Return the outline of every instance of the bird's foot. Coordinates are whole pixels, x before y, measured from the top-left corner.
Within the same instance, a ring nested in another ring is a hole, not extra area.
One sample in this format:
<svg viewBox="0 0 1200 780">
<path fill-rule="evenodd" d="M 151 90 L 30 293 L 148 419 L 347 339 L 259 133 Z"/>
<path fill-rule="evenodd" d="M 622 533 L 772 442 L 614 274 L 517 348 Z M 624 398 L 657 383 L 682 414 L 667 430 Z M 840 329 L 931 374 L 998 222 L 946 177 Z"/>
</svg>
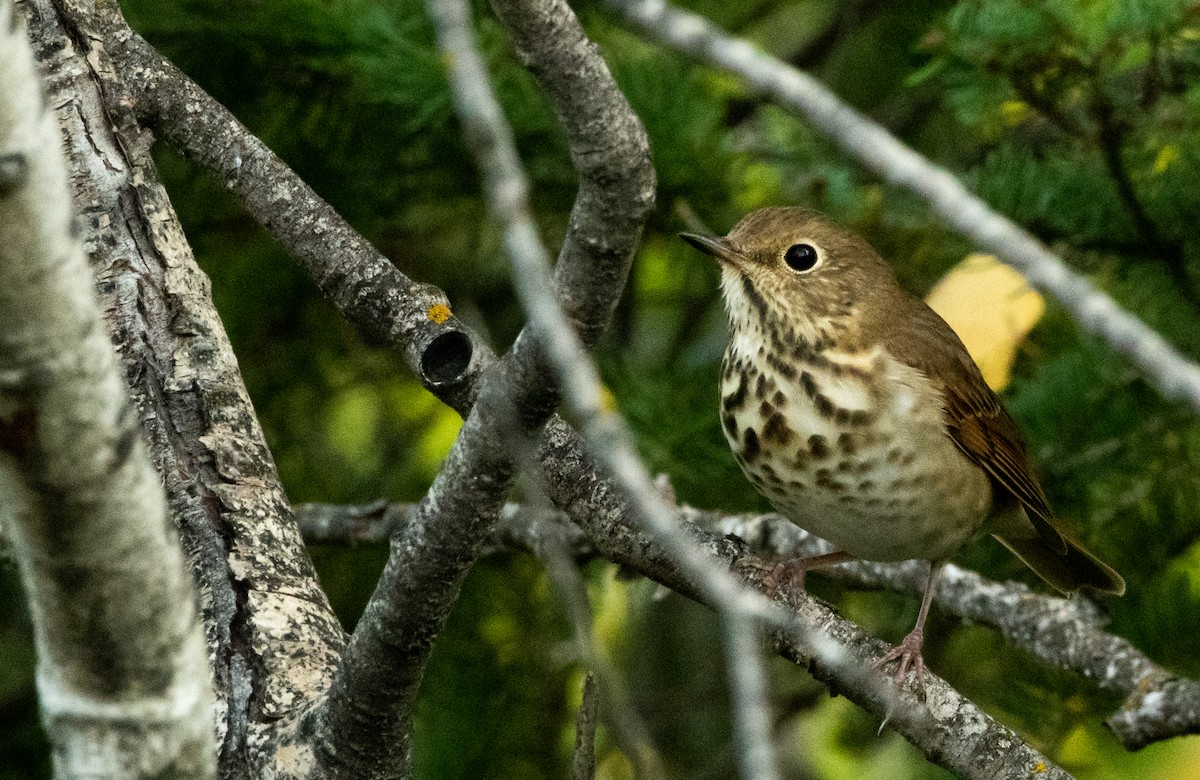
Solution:
<svg viewBox="0 0 1200 780">
<path fill-rule="evenodd" d="M 768 596 L 774 597 L 781 588 L 787 588 L 790 594 L 804 593 L 806 573 L 810 570 L 823 568 L 853 560 L 853 556 L 843 551 L 834 551 L 827 553 L 801 558 L 795 558 L 778 563 L 762 583 Z"/>
<path fill-rule="evenodd" d="M 874 664 L 874 668 L 880 669 L 895 661 L 896 667 L 892 675 L 893 681 L 897 688 L 903 688 L 908 678 L 909 671 L 913 671 L 913 692 L 920 701 L 925 701 L 924 671 L 925 667 L 922 655 L 923 639 L 923 631 L 913 630 L 897 646 L 893 648 Z"/>
<path fill-rule="evenodd" d="M 776 563 L 772 566 L 770 571 L 763 580 L 764 593 L 770 598 L 775 598 L 782 590 L 791 593 L 804 593 L 807 567 L 802 565 L 805 561 L 801 559 L 795 559 Z"/>
<path fill-rule="evenodd" d="M 738 560 L 735 564 L 745 572 L 748 568 L 758 572 L 767 571 L 766 576 L 761 579 L 761 587 L 765 595 L 773 599 L 782 592 L 787 596 L 803 594 L 805 587 L 805 580 L 807 571 L 853 560 L 851 555 L 841 550 L 819 555 L 800 558 L 794 558 L 771 564 L 758 559 Z"/>
<path fill-rule="evenodd" d="M 792 565 L 800 561 L 794 560 L 779 562 L 766 561 L 753 556 L 739 556 L 732 561 L 731 570 L 750 582 L 761 582 L 761 587 L 765 595 L 773 599 L 782 589 L 795 587 L 802 592 L 804 583 L 804 570 L 800 569 L 798 577 L 792 570 Z"/>
</svg>

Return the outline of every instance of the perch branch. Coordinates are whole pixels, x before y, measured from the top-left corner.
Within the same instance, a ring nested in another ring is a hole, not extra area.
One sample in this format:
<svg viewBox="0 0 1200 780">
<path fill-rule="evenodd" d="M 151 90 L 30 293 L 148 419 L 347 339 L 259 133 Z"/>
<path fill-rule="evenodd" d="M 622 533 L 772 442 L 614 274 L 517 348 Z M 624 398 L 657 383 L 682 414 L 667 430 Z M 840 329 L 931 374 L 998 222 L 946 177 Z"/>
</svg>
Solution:
<svg viewBox="0 0 1200 780">
<path fill-rule="evenodd" d="M 1094 602 L 1083 597 L 1067 598 L 1039 593 L 1020 583 L 990 581 L 973 572 L 948 563 L 938 581 L 933 599 L 940 609 L 963 620 L 995 628 L 1016 647 L 1051 666 L 1075 672 L 1094 682 L 1101 689 L 1125 696 L 1123 705 L 1105 721 L 1125 749 L 1135 750 L 1171 736 L 1200 733 L 1200 682 L 1172 674 L 1124 639 L 1107 632 L 1103 615 Z M 820 554 L 829 550 L 825 543 L 777 515 L 750 516 L 722 515 L 684 508 L 682 515 L 703 527 L 740 537 L 749 548 L 769 559 Z M 924 586 L 925 570 L 918 562 L 886 564 L 859 561 L 831 568 L 824 573 L 864 586 L 919 593 Z"/>
<path fill-rule="evenodd" d="M 1127 697 L 1121 706 L 1106 722 L 1125 749 L 1135 750 L 1173 736 L 1200 733 L 1200 682 L 1177 676 L 1143 654 L 1128 641 L 1107 632 L 1103 615 L 1093 602 L 1084 598 L 1063 598 L 1035 591 L 1020 583 L 990 581 L 970 571 L 948 563 L 935 591 L 934 601 L 943 613 L 997 630 L 1016 647 L 1050 666 L 1074 672 L 1094 682 L 1099 688 Z M 818 555 L 829 551 L 827 544 L 777 514 L 745 515 L 706 511 L 684 506 L 678 509 L 677 523 L 740 538 L 746 552 L 766 560 Z M 301 504 L 296 512 L 306 539 L 327 543 L 380 542 L 402 524 L 415 505 L 378 503 L 364 507 Z M 596 550 L 566 515 L 517 504 L 505 505 L 501 523 L 485 545 L 490 551 L 537 550 L 547 537 L 567 547 L 577 559 L 597 555 Z M 832 576 L 854 587 L 881 588 L 919 595 L 924 585 L 925 568 L 915 562 L 884 564 L 857 561 L 814 572 L 814 576 Z M 625 560 L 630 568 L 653 577 L 653 570 Z"/>
</svg>

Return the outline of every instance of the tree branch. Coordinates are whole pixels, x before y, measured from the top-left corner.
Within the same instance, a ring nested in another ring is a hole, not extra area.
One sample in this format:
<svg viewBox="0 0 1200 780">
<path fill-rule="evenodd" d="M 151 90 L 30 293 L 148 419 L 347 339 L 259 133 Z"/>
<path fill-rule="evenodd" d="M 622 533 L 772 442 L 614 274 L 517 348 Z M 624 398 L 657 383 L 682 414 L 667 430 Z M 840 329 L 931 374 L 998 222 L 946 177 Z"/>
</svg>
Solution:
<svg viewBox="0 0 1200 780">
<path fill-rule="evenodd" d="M 1194 409 L 1200 409 L 1200 368 L 1177 352 L 1164 339 L 1077 274 L 1026 231 L 989 208 L 945 170 L 929 162 L 837 98 L 828 89 L 805 74 L 758 51 L 750 43 L 727 36 L 701 17 L 674 8 L 659 0 L 607 0 L 653 38 L 679 49 L 710 65 L 740 75 L 751 86 L 808 118 L 814 127 L 840 144 L 851 156 L 889 182 L 921 196 L 948 225 L 1023 273 L 1030 283 L 1055 297 L 1083 328 L 1100 336 L 1116 351 L 1127 357 L 1165 398 L 1186 400 Z M 1134 697 L 1108 724 L 1127 747 L 1140 748 L 1151 734 L 1192 733 L 1200 730 L 1197 710 L 1200 692 L 1190 681 L 1176 681 L 1172 675 L 1143 677 L 1134 671 L 1126 680 L 1141 683 L 1155 680 L 1149 700 L 1136 695 L 1134 688 L 1124 691 Z M 1129 722 L 1140 717 L 1155 725 L 1143 732 Z M 1176 705 L 1173 712 L 1158 711 L 1157 706 L 1169 700 Z"/>
<path fill-rule="evenodd" d="M 408 773 L 410 721 L 415 695 L 431 647 L 459 592 L 464 575 L 479 554 L 480 540 L 489 534 L 514 475 L 513 444 L 545 424 L 558 400 L 554 386 L 547 382 L 544 347 L 550 338 L 535 317 L 500 363 L 485 373 L 479 395 L 448 458 L 416 513 L 407 535 L 394 541 L 387 566 L 351 640 L 332 690 L 312 718 L 320 762 L 337 771 L 369 777 Z M 581 187 L 557 275 L 558 292 L 581 333 L 591 341 L 604 329 L 619 297 L 645 216 L 652 204 L 653 182 L 644 133 L 566 3 L 538 4 L 523 2 L 503 6 L 502 20 L 513 29 L 516 42 L 544 82 L 563 121 L 581 176 Z M 430 11 L 448 64 L 457 107 L 473 147 L 489 152 L 481 155 L 489 204 L 502 221 L 506 247 L 529 240 L 533 223 L 525 197 L 527 187 L 509 137 L 495 131 L 504 121 L 490 96 L 485 73 L 475 51 L 464 5 L 430 2 Z M 629 173 L 626 178 L 611 178 L 612 169 Z"/>
<path fill-rule="evenodd" d="M 342 315 L 366 338 L 400 348 L 417 378 L 437 396 L 464 415 L 471 406 L 480 374 L 495 358 L 451 312 L 444 291 L 409 279 L 355 230 L 238 120 L 126 25 L 114 9 L 104 40 L 117 70 L 126 75 L 135 111 L 173 147 L 208 170 L 228 187 L 252 216 L 286 247 Z"/>
<path fill-rule="evenodd" d="M 1099 689 L 1119 694 L 1126 700 L 1105 722 L 1125 748 L 1133 751 L 1173 736 L 1200 733 L 1200 682 L 1177 676 L 1149 658 L 1124 639 L 1106 632 L 1104 615 L 1093 602 L 1083 597 L 1063 598 L 1035 591 L 1020 583 L 990 581 L 973 572 L 948 563 L 935 591 L 934 601 L 942 612 L 964 621 L 994 628 L 1016 647 L 1048 665 L 1073 672 L 1093 681 Z M 701 510 L 685 506 L 678 508 L 677 523 L 721 535 L 733 535 L 741 541 L 741 551 L 768 561 L 828 553 L 829 545 L 777 514 L 743 515 Z M 324 543 L 380 542 L 394 529 L 399 529 L 414 505 L 376 503 L 373 519 L 363 518 L 363 508 L 326 505 L 300 505 L 296 514 L 307 540 Z M 538 550 L 548 537 L 555 544 L 566 544 L 578 560 L 598 553 L 566 515 L 517 504 L 505 505 L 502 522 L 484 546 L 491 551 Z M 831 576 L 853 587 L 879 588 L 920 595 L 926 571 L 918 562 L 886 564 L 857 561 L 814 572 L 814 576 Z M 620 563 L 655 579 L 653 564 L 626 556 Z"/>
<path fill-rule="evenodd" d="M 816 130 L 829 136 L 853 158 L 891 184 L 902 187 L 921 197 L 947 225 L 1022 273 L 1032 285 L 1054 297 L 1083 329 L 1096 334 L 1135 365 L 1151 385 L 1169 400 L 1184 400 L 1200 411 L 1200 367 L 1185 358 L 1159 335 L 1070 268 L 1027 231 L 990 208 L 946 170 L 930 162 L 888 133 L 886 129 L 858 113 L 815 79 L 758 50 L 749 42 L 726 35 L 701 16 L 674 8 L 662 0 L 606 0 L 651 38 L 683 51 L 703 63 L 739 76 L 752 88 L 805 117 Z"/>
<path fill-rule="evenodd" d="M 33 620 L 38 658 L 37 682 L 43 722 L 52 743 L 55 777 L 210 778 L 217 772 L 212 685 L 194 591 L 167 514 L 166 499 L 143 442 L 100 312 L 82 245 L 75 230 L 60 131 L 47 108 L 22 19 L 12 2 L 0 0 L 0 197 L 0 519 L 9 532 Z"/>
<path fill-rule="evenodd" d="M 969 778 L 1030 776 L 1065 778 L 1069 776 L 1007 728 L 998 723 L 938 677 L 926 672 L 927 705 L 918 707 L 907 698 L 897 700 L 891 687 L 870 667 L 888 649 L 883 642 L 872 637 L 807 594 L 784 604 L 781 596 L 773 603 L 788 614 L 785 627 L 774 625 L 768 629 L 771 649 L 810 671 L 820 681 L 884 721 L 918 748 L 930 761 Z M 632 531 L 628 509 L 620 507 L 607 496 L 593 494 L 581 500 L 592 506 L 574 517 L 603 518 L 609 533 L 588 531 L 602 556 L 635 570 L 676 591 L 714 606 L 705 594 L 697 592 L 675 568 L 658 565 L 663 556 L 659 546 Z M 726 536 L 693 531 L 693 536 L 714 559 L 728 570 L 741 554 Z"/>
<path fill-rule="evenodd" d="M 596 728 L 598 724 L 597 713 L 597 701 L 598 695 L 594 675 L 589 671 L 584 678 L 581 702 L 576 725 L 576 738 L 572 761 L 571 780 L 595 780 L 595 750 Z"/>
<path fill-rule="evenodd" d="M 997 583 L 948 563 L 937 583 L 934 600 L 941 610 L 963 620 L 995 628 L 1015 646 L 1044 663 L 1082 675 L 1100 688 L 1126 697 L 1120 709 L 1105 722 L 1126 749 L 1137 750 L 1155 741 L 1185 734 L 1200 733 L 1200 682 L 1173 675 L 1124 639 L 1106 632 L 1104 616 L 1094 603 L 1085 597 L 1064 598 L 1037 592 L 1020 583 Z M 721 515 L 684 509 L 681 514 L 704 527 L 740 537 L 750 549 L 769 559 L 809 556 L 829 551 L 827 544 L 777 515 L 751 516 Z M 823 573 L 857 584 L 920 594 L 926 572 L 918 562 L 887 564 L 858 561 L 830 568 Z"/>
</svg>

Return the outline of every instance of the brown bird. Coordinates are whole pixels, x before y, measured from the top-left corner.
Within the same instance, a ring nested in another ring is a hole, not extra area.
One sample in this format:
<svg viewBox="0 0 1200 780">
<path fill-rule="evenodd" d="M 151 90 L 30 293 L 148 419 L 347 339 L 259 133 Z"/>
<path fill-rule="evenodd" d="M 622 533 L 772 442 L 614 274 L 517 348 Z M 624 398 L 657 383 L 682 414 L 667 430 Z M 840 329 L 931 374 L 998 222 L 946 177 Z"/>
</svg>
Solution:
<svg viewBox="0 0 1200 780">
<path fill-rule="evenodd" d="M 724 356 L 720 389 L 724 432 L 744 473 L 784 516 L 835 546 L 836 552 L 783 563 L 769 578 L 776 583 L 790 581 L 803 588 L 804 571 L 853 559 L 876 561 L 929 560 L 930 570 L 916 626 L 879 664 L 899 661 L 894 677 L 899 685 L 913 669 L 917 691 L 923 692 L 923 630 L 940 564 L 982 531 L 991 533 L 1053 587 L 1067 593 L 1086 587 L 1120 596 L 1126 586 L 1120 576 L 1059 527 L 1031 467 L 1020 432 L 954 332 L 930 307 L 900 287 L 891 268 L 866 241 L 807 208 L 765 208 L 747 215 L 725 238 L 680 234 L 690 245 L 717 258 L 732 337 Z"/>
</svg>

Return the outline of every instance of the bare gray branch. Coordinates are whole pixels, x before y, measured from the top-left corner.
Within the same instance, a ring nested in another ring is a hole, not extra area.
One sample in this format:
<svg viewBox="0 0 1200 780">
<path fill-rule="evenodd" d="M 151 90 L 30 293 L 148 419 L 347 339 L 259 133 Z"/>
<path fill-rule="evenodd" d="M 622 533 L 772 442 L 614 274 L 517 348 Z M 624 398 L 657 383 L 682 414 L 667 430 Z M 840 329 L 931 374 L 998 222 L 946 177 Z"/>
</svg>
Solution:
<svg viewBox="0 0 1200 780">
<path fill-rule="evenodd" d="M 571 780 L 593 780 L 595 773 L 595 751 L 596 729 L 598 724 L 597 711 L 598 694 L 594 676 L 590 671 L 584 677 L 582 699 L 577 719 L 575 748 L 573 754 Z"/>
<path fill-rule="evenodd" d="M 357 232 L 268 148 L 223 107 L 131 30 L 115 12 L 106 19 L 105 44 L 116 68 L 127 77 L 133 105 L 141 118 L 182 154 L 194 159 L 226 184 L 251 215 L 290 251 L 333 304 L 365 337 L 401 348 L 412 370 L 428 389 L 461 413 L 470 408 L 479 374 L 495 357 L 451 312 L 448 301 L 441 289 L 409 279 Z"/>
<path fill-rule="evenodd" d="M 479 394 L 452 450 L 404 536 L 395 539 L 386 569 L 353 635 L 330 695 L 313 716 L 321 761 L 337 771 L 367 776 L 406 775 L 411 737 L 409 725 L 415 694 L 431 647 L 485 538 L 490 532 L 514 475 L 512 443 L 544 426 L 558 400 L 555 387 L 545 381 L 545 346 L 551 337 L 534 317 L 506 357 L 483 375 Z M 601 96 L 605 99 L 567 101 L 560 107 L 571 146 L 590 158 L 596 134 L 627 138 L 627 142 L 608 146 L 599 165 L 648 172 L 648 150 L 641 128 L 564 2 L 516 5 L 507 21 L 522 20 L 528 27 L 517 40 L 543 80 L 557 84 L 557 94 Z M 653 191 L 651 174 L 625 181 L 603 180 L 585 168 L 567 245 L 559 268 L 561 296 L 574 304 L 575 324 L 591 339 L 604 330 L 621 291 Z M 465 4 L 429 2 L 447 64 L 459 114 L 484 171 L 489 203 L 503 223 L 507 247 L 529 242 L 534 228 L 525 198 L 526 187 L 511 140 L 492 134 L 504 121 L 490 97 L 487 76 L 475 50 Z M 572 31 L 575 48 L 556 46 L 563 29 Z M 590 275 L 577 267 L 583 264 L 593 279 L 582 291 L 570 286 Z M 564 71 L 557 63 L 565 54 L 575 58 L 575 66 Z"/>
</svg>

